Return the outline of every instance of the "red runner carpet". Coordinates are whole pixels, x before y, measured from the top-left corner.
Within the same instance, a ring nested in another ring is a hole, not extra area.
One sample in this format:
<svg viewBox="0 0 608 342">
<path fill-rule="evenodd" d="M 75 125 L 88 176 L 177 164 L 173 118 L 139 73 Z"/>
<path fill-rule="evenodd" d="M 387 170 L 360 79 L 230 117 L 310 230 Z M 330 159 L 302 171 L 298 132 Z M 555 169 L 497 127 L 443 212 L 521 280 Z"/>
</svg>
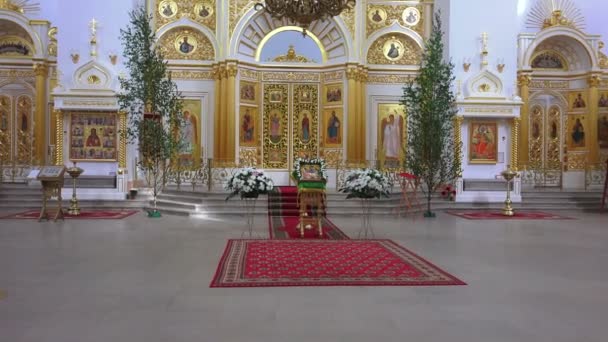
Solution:
<svg viewBox="0 0 608 342">
<path fill-rule="evenodd" d="M 511 220 L 515 219 L 526 220 L 553 220 L 574 219 L 554 214 L 544 212 L 540 211 L 515 211 L 515 216 L 505 216 L 499 211 L 448 211 L 449 214 L 460 217 L 465 219 L 474 220 Z"/>
<path fill-rule="evenodd" d="M 268 195 L 269 235 L 271 239 L 302 239 L 298 230 L 299 218 L 299 209 L 297 203 L 297 188 L 294 186 L 278 186 Z M 322 220 L 323 239 L 348 239 L 350 238 L 325 216 Z M 305 230 L 304 239 L 320 239 L 316 229 Z"/>
<path fill-rule="evenodd" d="M 92 220 L 103 219 L 123 219 L 127 217 L 131 216 L 139 212 L 135 210 L 81 210 L 80 215 L 76 216 L 67 214 L 67 210 L 64 210 L 64 217 L 67 219 L 88 219 Z M 40 215 L 40 210 L 29 210 L 24 212 L 13 214 L 6 216 L 0 218 L 4 219 L 38 219 Z M 53 218 L 55 214 L 55 211 L 49 211 L 49 218 Z"/>
<path fill-rule="evenodd" d="M 226 248 L 210 287 L 262 287 L 285 286 L 418 286 L 465 285 L 465 283 L 408 250 L 389 240 L 301 240 L 297 241 L 283 240 L 229 240 Z"/>
</svg>

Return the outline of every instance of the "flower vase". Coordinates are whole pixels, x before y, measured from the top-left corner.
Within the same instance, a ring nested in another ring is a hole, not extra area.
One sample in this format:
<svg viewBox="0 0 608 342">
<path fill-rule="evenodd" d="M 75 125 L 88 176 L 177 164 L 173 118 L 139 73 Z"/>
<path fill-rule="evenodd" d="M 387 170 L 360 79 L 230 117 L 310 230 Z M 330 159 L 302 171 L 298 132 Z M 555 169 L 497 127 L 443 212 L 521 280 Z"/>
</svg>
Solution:
<svg viewBox="0 0 608 342">
<path fill-rule="evenodd" d="M 369 235 L 369 237 L 374 238 L 374 234 L 372 226 L 371 217 L 372 199 L 375 197 L 371 196 L 360 196 L 359 199 L 361 203 L 362 213 L 362 222 L 361 229 L 358 235 L 360 239 L 362 234 L 364 236 L 362 237 L 367 239 Z"/>
<path fill-rule="evenodd" d="M 241 193 L 241 199 L 243 203 L 245 210 L 247 231 L 242 232 L 241 237 L 246 233 L 248 233 L 249 237 L 252 237 L 253 235 L 254 217 L 256 204 L 259 193 Z"/>
</svg>

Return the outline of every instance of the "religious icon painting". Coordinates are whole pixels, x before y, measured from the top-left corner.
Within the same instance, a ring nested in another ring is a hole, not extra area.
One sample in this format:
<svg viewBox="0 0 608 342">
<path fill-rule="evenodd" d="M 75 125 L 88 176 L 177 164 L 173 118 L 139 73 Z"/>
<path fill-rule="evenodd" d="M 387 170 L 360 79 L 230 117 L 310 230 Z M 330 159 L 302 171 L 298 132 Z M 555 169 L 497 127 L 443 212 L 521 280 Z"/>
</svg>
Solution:
<svg viewBox="0 0 608 342">
<path fill-rule="evenodd" d="M 402 160 L 404 156 L 404 149 L 406 138 L 406 120 L 405 109 L 401 104 L 395 103 L 383 103 L 378 105 L 378 153 L 379 159 L 388 160 Z"/>
<path fill-rule="evenodd" d="M 214 7 L 213 3 L 206 1 L 204 2 L 200 2 L 196 4 L 194 8 L 194 12 L 197 17 L 201 19 L 205 19 L 211 17 L 214 12 Z"/>
<path fill-rule="evenodd" d="M 343 98 L 342 83 L 332 84 L 325 85 L 324 90 L 324 105 L 341 105 L 343 102 Z"/>
<path fill-rule="evenodd" d="M 187 32 L 185 32 L 178 36 L 175 41 L 174 44 L 176 51 L 183 55 L 190 55 L 197 49 L 198 43 L 195 37 Z"/>
<path fill-rule="evenodd" d="M 385 57 L 390 61 L 395 61 L 400 60 L 403 56 L 405 50 L 402 42 L 398 38 L 392 37 L 386 41 L 383 47 L 383 53 Z"/>
<path fill-rule="evenodd" d="M 176 2 L 172 0 L 164 0 L 160 2 L 158 9 L 158 13 L 163 17 L 168 19 L 176 16 L 178 11 L 178 6 Z"/>
<path fill-rule="evenodd" d="M 342 108 L 335 108 L 331 109 L 325 109 L 323 112 L 322 135 L 323 133 L 323 144 L 325 148 L 333 148 L 342 147 L 342 129 L 343 113 Z"/>
<path fill-rule="evenodd" d="M 587 106 L 587 98 L 586 94 L 582 91 L 577 91 L 579 92 L 574 92 L 569 94 L 569 99 L 570 109 L 575 111 L 579 110 L 583 110 L 588 107 Z"/>
<path fill-rule="evenodd" d="M 257 147 L 257 120 L 258 116 L 256 107 L 240 106 L 240 129 L 239 138 L 240 146 L 245 147 Z"/>
<path fill-rule="evenodd" d="M 274 109 L 269 112 L 268 118 L 268 137 L 271 144 L 278 144 L 282 141 L 283 132 L 282 113 L 278 109 Z"/>
<path fill-rule="evenodd" d="M 311 128 L 312 126 L 312 114 L 307 110 L 302 110 L 299 115 L 299 122 L 300 128 L 299 126 L 298 133 L 299 139 L 301 143 L 306 144 L 310 142 L 312 134 Z"/>
<path fill-rule="evenodd" d="M 108 112 L 93 113 L 87 112 L 82 113 L 72 113 L 70 121 L 70 160 L 75 161 L 115 161 L 117 157 L 117 117 L 116 113 Z"/>
<path fill-rule="evenodd" d="M 598 139 L 600 148 L 608 148 L 608 114 L 601 114 L 598 120 Z"/>
<path fill-rule="evenodd" d="M 253 83 L 254 82 L 241 81 L 240 86 L 240 98 L 241 102 L 254 104 L 256 103 L 257 95 L 257 84 Z"/>
<path fill-rule="evenodd" d="M 602 92 L 601 94 L 600 92 L 600 97 L 598 101 L 598 106 L 601 112 L 602 111 L 608 111 L 608 92 Z"/>
<path fill-rule="evenodd" d="M 307 89 L 301 89 L 298 93 L 298 102 L 301 103 L 310 103 L 312 102 L 312 98 L 311 91 Z"/>
<path fill-rule="evenodd" d="M 496 122 L 471 122 L 469 128 L 469 150 L 468 148 L 469 163 L 474 164 L 496 164 L 498 155 L 497 148 L 498 144 L 497 140 L 498 134 Z"/>
<path fill-rule="evenodd" d="M 183 125 L 180 131 L 182 144 L 179 155 L 180 162 L 180 166 L 190 168 L 200 164 L 200 157 L 202 149 L 201 144 L 201 112 L 202 106 L 200 100 L 189 99 L 183 101 L 183 107 L 182 111 L 183 115 Z"/>
<path fill-rule="evenodd" d="M 283 95 L 282 90 L 270 90 L 268 98 L 270 103 L 281 103 L 283 100 Z"/>
<path fill-rule="evenodd" d="M 421 14 L 419 10 L 417 8 L 413 7 L 409 7 L 404 10 L 404 11 L 402 15 L 402 18 L 406 26 L 415 26 L 420 22 L 421 18 Z"/>
<path fill-rule="evenodd" d="M 281 150 L 279 149 L 269 149 L 268 152 L 268 162 L 273 163 L 282 163 L 284 158 L 283 159 L 283 154 Z"/>
<path fill-rule="evenodd" d="M 585 116 L 583 115 L 573 115 L 568 117 L 568 131 L 567 136 L 568 148 L 569 150 L 584 149 L 586 146 L 586 139 Z M 598 138 L 599 141 L 599 135 Z"/>
<path fill-rule="evenodd" d="M 385 21 L 387 17 L 387 15 L 386 11 L 382 8 L 377 7 L 374 7 L 370 8 L 367 15 L 370 22 L 375 25 L 382 25 Z"/>
</svg>

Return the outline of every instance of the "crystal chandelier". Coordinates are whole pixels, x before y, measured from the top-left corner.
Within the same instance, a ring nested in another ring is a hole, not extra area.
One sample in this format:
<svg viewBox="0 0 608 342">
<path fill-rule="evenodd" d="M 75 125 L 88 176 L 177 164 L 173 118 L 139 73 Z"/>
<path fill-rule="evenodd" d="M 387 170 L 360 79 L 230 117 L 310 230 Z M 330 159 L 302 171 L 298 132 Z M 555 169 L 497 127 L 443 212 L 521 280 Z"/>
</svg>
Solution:
<svg viewBox="0 0 608 342">
<path fill-rule="evenodd" d="M 265 0 L 265 3 L 259 2 L 255 4 L 255 10 L 263 10 L 267 12 L 274 18 L 279 20 L 286 18 L 292 23 L 302 27 L 304 35 L 306 35 L 306 29 L 314 20 L 325 20 L 331 17 L 338 16 L 345 10 L 354 8 L 357 0 Z"/>
</svg>

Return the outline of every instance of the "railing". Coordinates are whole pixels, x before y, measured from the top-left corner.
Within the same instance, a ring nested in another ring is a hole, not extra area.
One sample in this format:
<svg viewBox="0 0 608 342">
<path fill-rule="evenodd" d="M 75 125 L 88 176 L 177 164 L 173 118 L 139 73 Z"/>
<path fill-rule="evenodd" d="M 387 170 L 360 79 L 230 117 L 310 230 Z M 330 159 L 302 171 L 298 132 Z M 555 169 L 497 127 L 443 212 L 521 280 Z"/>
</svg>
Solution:
<svg viewBox="0 0 608 342">
<path fill-rule="evenodd" d="M 551 165 L 533 165 L 523 166 L 523 169 L 521 173 L 522 185 L 526 186 L 530 186 L 534 188 L 557 188 L 561 189 L 563 185 L 563 173 L 562 171 L 563 167 L 562 163 L 555 163 Z"/>
<path fill-rule="evenodd" d="M 14 160 L 8 160 L 0 157 L 0 183 L 27 183 L 27 178 L 31 171 L 31 170 L 35 168 L 31 165 L 26 165 L 18 163 Z"/>
<path fill-rule="evenodd" d="M 606 179 L 606 172 L 607 165 L 604 161 L 604 163 L 588 164 L 585 169 L 585 189 L 593 188 L 597 188 L 602 189 L 605 183 Z"/>
</svg>

